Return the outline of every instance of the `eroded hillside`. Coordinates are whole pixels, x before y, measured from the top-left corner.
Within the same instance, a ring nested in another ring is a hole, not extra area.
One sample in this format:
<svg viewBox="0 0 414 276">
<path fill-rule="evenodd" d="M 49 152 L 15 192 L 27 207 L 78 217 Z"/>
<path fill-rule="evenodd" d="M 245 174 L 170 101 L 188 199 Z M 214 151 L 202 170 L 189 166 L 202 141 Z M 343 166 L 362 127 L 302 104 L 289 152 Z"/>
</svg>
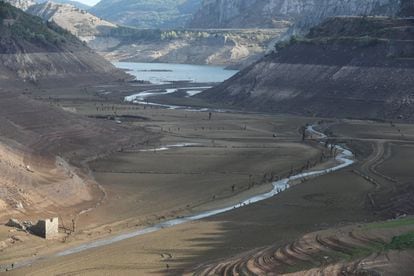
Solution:
<svg viewBox="0 0 414 276">
<path fill-rule="evenodd" d="M 64 29 L 67 30 L 79 38 L 83 41 L 88 41 L 94 39 L 98 35 L 103 35 L 109 32 L 110 29 L 116 28 L 116 25 L 95 16 L 84 10 L 82 10 L 72 5 L 66 4 L 60 4 L 48 1 L 43 3 L 31 6 L 27 11 L 30 14 L 38 16 L 47 21 L 52 22 Z"/>
<path fill-rule="evenodd" d="M 286 21 L 295 24 L 295 32 L 303 32 L 316 25 L 325 19 L 332 16 L 359 15 L 396 15 L 400 10 L 400 0 L 375 0 L 363 1 L 353 0 L 349 1 L 339 0 L 318 1 L 314 0 L 267 0 L 263 1 L 237 0 L 206 0 L 190 24 L 191 27 L 218 28 L 262 27 L 277 27 L 282 23 Z"/>
<path fill-rule="evenodd" d="M 103 192 L 89 175 L 83 161 L 94 158 L 99 154 L 118 150 L 121 146 L 130 142 L 133 136 L 139 142 L 138 131 L 130 131 L 112 123 L 98 122 L 64 111 L 61 107 L 36 100 L 40 90 L 51 86 L 56 89 L 66 86 L 74 92 L 84 85 L 114 81 L 127 77 L 124 72 L 119 71 L 103 58 L 88 48 L 74 36 L 51 23 L 45 23 L 39 18 L 31 16 L 8 4 L 0 1 L 0 54 L 0 99 L 0 221 L 4 220 L 11 215 L 28 217 L 48 214 L 73 215 L 85 208 L 91 208 L 103 196 Z"/>
<path fill-rule="evenodd" d="M 89 78 L 103 78 L 111 76 L 111 79 L 119 79 L 126 78 L 125 74 L 117 70 L 114 66 L 91 50 L 75 37 L 52 22 L 43 22 L 40 18 L 29 15 L 16 8 L 4 2 L 0 2 L 0 18 L 1 22 L 0 31 L 1 38 L 0 45 L 1 61 L 0 70 L 3 76 L 3 81 L 7 81 L 14 82 L 16 78 L 20 80 L 36 82 L 48 78 L 57 78 L 80 77 L 86 80 Z"/>
<path fill-rule="evenodd" d="M 255 29 L 249 30 L 141 30 L 121 27 L 117 29 L 112 30 L 108 36 L 101 36 L 89 41 L 89 45 L 100 52 L 106 57 L 111 60 L 115 60 L 141 62 L 153 62 L 176 63 L 222 65 L 247 65 L 263 56 L 268 49 L 275 37 L 279 37 L 287 30 L 287 26 L 278 29 L 257 30 Z"/>
<path fill-rule="evenodd" d="M 166 0 L 162 1 L 142 0 L 103 0 L 90 9 L 91 12 L 105 19 L 119 24 L 132 26 L 142 28 L 173 28 L 184 27 L 186 23 L 190 20 L 195 12 L 200 6 L 201 0 Z"/>
<path fill-rule="evenodd" d="M 311 31 L 309 35 L 302 39 L 293 37 L 289 42 L 277 44 L 277 52 L 266 57 L 219 86 L 199 95 L 212 101 L 223 103 L 251 110 L 277 112 L 284 112 L 314 116 L 397 119 L 412 119 L 414 115 L 413 107 L 414 67 L 414 21 L 410 19 L 393 19 L 373 17 L 341 17 L 328 20 Z"/>
</svg>

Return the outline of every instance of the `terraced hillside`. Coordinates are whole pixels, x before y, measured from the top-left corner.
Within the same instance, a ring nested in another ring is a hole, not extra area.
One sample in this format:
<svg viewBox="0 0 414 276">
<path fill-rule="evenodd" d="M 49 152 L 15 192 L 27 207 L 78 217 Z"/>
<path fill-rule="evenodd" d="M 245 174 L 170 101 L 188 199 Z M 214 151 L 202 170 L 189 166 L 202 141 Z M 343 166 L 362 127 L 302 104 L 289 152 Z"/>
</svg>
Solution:
<svg viewBox="0 0 414 276">
<path fill-rule="evenodd" d="M 201 266 L 193 275 L 279 275 L 283 274 L 294 275 L 390 275 L 397 271 L 401 275 L 412 275 L 414 271 L 411 263 L 414 259 L 413 253 L 414 247 L 414 222 L 412 218 L 399 220 L 347 227 L 331 230 L 319 231 L 305 235 L 299 239 L 282 247 L 268 247 L 211 265 Z"/>
</svg>

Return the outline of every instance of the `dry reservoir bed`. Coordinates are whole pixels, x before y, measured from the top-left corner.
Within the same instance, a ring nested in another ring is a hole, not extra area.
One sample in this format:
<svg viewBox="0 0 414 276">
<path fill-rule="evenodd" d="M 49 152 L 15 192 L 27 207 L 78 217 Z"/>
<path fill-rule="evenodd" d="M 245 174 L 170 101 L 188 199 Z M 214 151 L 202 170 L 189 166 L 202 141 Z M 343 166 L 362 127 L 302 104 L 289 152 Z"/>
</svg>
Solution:
<svg viewBox="0 0 414 276">
<path fill-rule="evenodd" d="M 94 210 L 82 216 L 78 222 L 79 231 L 70 244 L 76 244 L 121 231 L 128 231 L 167 219 L 203 210 L 218 208 L 229 202 L 237 202 L 249 194 L 265 191 L 270 187 L 262 182 L 264 174 L 282 175 L 301 167 L 309 161 L 319 160 L 321 150 L 302 142 L 298 129 L 307 123 L 313 123 L 316 119 L 248 114 L 213 113 L 212 120 L 208 120 L 208 113 L 187 112 L 183 111 L 110 104 L 98 111 L 93 103 L 67 103 L 67 107 L 81 114 L 92 116 L 107 116 L 113 105 L 118 114 L 137 116 L 135 120 L 122 123 L 134 126 L 143 126 L 162 136 L 162 140 L 149 140 L 144 148 L 150 151 L 141 151 L 137 148 L 125 148 L 119 152 L 90 164 L 93 174 L 107 193 L 107 199 Z M 382 213 L 375 213 L 375 202 L 381 202 L 381 193 L 376 197 L 376 190 L 393 184 L 381 174 L 389 174 L 396 179 L 409 180 L 411 171 L 397 165 L 404 157 L 404 150 L 399 150 L 399 142 L 410 144 L 413 127 L 409 125 L 400 125 L 396 128 L 387 124 L 357 121 L 344 121 L 331 125 L 330 130 L 353 147 L 358 154 L 359 162 L 352 167 L 302 183 L 268 200 L 200 221 L 185 224 L 76 254 L 35 263 L 32 267 L 14 271 L 16 275 L 35 275 L 56 274 L 69 275 L 86 274 L 90 275 L 117 274 L 137 275 L 180 274 L 191 271 L 198 265 L 237 255 L 256 248 L 270 245 L 281 246 L 306 233 L 339 225 L 370 220 L 382 219 Z M 179 143 L 192 143 L 193 147 L 179 148 L 155 152 L 151 149 Z M 380 164 L 389 164 L 392 172 L 386 171 Z M 10 256 L 16 252 L 9 249 L 5 251 Z M 29 246 L 31 242 L 23 242 L 23 249 Z M 369 194 L 374 201 L 374 206 L 370 205 Z M 372 175 L 375 182 L 363 176 Z M 393 144 L 388 146 L 386 139 L 392 140 Z M 57 244 L 49 244 L 52 249 Z"/>
<path fill-rule="evenodd" d="M 80 218 L 79 225 L 84 225 L 88 228 L 112 224 L 113 230 L 133 226 L 145 226 L 167 219 L 229 205 L 229 203 L 236 203 L 249 196 L 271 190 L 270 177 L 286 176 L 290 171 L 304 166 L 308 160 L 317 160 L 321 151 L 312 146 L 302 143 L 298 130 L 299 126 L 305 123 L 306 119 L 292 118 L 287 121 L 279 117 L 269 117 L 257 115 L 247 115 L 224 113 L 214 113 L 210 121 L 207 112 L 190 112 L 141 107 L 135 114 L 152 120 L 142 122 L 138 121 L 131 124 L 147 127 L 163 136 L 160 142 L 151 141 L 142 149 L 128 149 L 89 164 L 96 179 L 108 193 L 106 202 L 93 211 Z M 187 147 L 173 147 L 168 150 L 155 150 L 170 145 L 184 144 L 191 145 Z"/>
<path fill-rule="evenodd" d="M 308 161 L 316 162 L 319 158 L 320 150 L 311 145 L 302 143 L 298 128 L 311 120 L 301 118 L 274 116 L 233 114 L 229 113 L 214 113 L 210 121 L 206 112 L 201 113 L 137 107 L 118 105 L 118 114 L 133 115 L 147 120 L 132 120 L 122 123 L 131 127 L 145 127 L 163 137 L 160 141 L 149 139 L 144 147 L 128 147 L 89 164 L 92 175 L 106 192 L 106 198 L 94 209 L 80 216 L 76 222 L 76 234 L 67 238 L 65 244 L 59 241 L 45 242 L 31 236 L 27 236 L 12 245 L 2 249 L 1 263 L 6 264 L 29 257 L 42 255 L 104 236 L 138 229 L 161 221 L 207 210 L 215 209 L 237 203 L 248 197 L 271 190 L 270 178 L 276 179 L 306 165 Z M 94 105 L 87 103 L 68 104 L 71 110 L 86 115 L 103 115 L 101 111 L 97 111 Z M 178 147 L 163 151 L 154 151 L 153 148 L 188 142 L 190 147 Z M 4 229 L 1 239 L 6 239 L 10 234 Z"/>
</svg>

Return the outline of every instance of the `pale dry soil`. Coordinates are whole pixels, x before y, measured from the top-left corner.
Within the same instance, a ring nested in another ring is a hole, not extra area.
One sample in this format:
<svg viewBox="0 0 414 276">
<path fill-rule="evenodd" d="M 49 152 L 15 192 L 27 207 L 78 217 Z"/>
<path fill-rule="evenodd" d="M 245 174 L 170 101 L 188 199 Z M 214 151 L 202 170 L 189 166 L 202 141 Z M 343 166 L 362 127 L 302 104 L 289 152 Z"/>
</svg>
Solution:
<svg viewBox="0 0 414 276">
<path fill-rule="evenodd" d="M 196 112 L 180 111 L 95 101 L 83 101 L 61 100 L 58 104 L 50 103 L 69 112 L 89 116 L 125 115 L 136 116 L 124 120 L 120 126 L 131 127 L 143 127 L 163 138 L 159 141 L 148 136 L 148 142 L 143 146 L 127 146 L 114 153 L 88 163 L 90 170 L 89 177 L 96 181 L 106 196 L 95 206 L 78 217 L 76 221 L 75 234 L 64 236 L 55 241 L 45 241 L 39 238 L 1 226 L 0 231 L 1 252 L 0 263 L 5 267 L 22 260 L 32 257 L 44 257 L 48 261 L 52 253 L 88 241 L 131 231 L 169 219 L 235 204 L 250 196 L 271 190 L 270 178 L 285 177 L 290 173 L 305 166 L 308 160 L 317 163 L 322 148 L 315 143 L 302 143 L 298 129 L 313 119 L 279 116 L 270 116 L 254 114 L 214 113 L 210 121 L 206 112 Z M 175 148 L 165 151 L 152 151 L 158 146 L 192 142 L 192 147 Z M 209 227 L 201 226 L 197 229 L 213 230 L 224 229 L 222 223 L 211 222 Z M 167 234 L 167 239 L 157 238 L 160 246 L 167 245 L 170 240 L 179 242 L 179 237 L 172 239 Z M 151 268 L 161 269 L 166 265 L 156 257 Z M 64 222 L 66 227 L 71 228 L 71 223 L 67 218 Z M 199 223 L 191 223 L 186 226 L 177 227 L 192 227 Z M 28 273 L 17 269 L 14 273 L 23 274 Z M 177 244 L 170 247 L 179 249 Z M 182 238 L 191 236 L 183 234 Z M 57 261 L 51 257 L 50 262 Z M 125 242 L 130 244 L 134 239 Z M 33 267 L 29 270 L 36 272 Z M 148 242 L 152 240 L 150 234 Z"/>
<path fill-rule="evenodd" d="M 163 138 L 161 140 L 151 139 L 142 147 L 121 147 L 118 152 L 89 163 L 91 174 L 107 195 L 96 208 L 78 218 L 76 235 L 69 236 L 65 244 L 60 241 L 46 241 L 18 232 L 10 232 L 9 228 L 0 227 L 1 241 L 6 240 L 1 256 L 1 263 L 8 263 L 34 255 L 47 257 L 28 267 L 12 271 L 12 275 L 157 275 L 190 273 L 211 264 L 219 263 L 230 257 L 249 256 L 249 252 L 265 246 L 282 247 L 310 232 L 367 221 L 382 220 L 402 211 L 401 206 L 408 206 L 410 198 L 398 197 L 399 194 L 409 194 L 406 187 L 413 178 L 410 160 L 414 127 L 408 124 L 395 124 L 366 121 L 331 121 L 328 125 L 336 141 L 345 143 L 357 154 L 358 162 L 349 168 L 304 182 L 268 200 L 207 219 L 178 226 L 65 257 L 54 258 L 51 253 L 71 246 L 102 237 L 135 230 L 171 218 L 236 203 L 249 195 L 261 193 L 270 189 L 269 181 L 263 181 L 265 175 L 284 176 L 304 166 L 308 160 L 315 162 L 319 160 L 322 145 L 310 141 L 302 143 L 298 129 L 307 123 L 316 122 L 317 118 L 301 118 L 286 116 L 228 113 L 213 113 L 212 120 L 208 120 L 208 113 L 180 111 L 112 103 L 98 99 L 77 101 L 72 98 L 52 104 L 71 112 L 88 116 L 129 115 L 121 118 L 123 126 L 144 127 Z M 190 147 L 155 152 L 151 149 L 176 143 L 196 143 Z M 388 204 L 390 192 L 396 197 L 394 204 Z M 319 168 L 326 167 L 330 160 L 315 165 Z"/>
</svg>

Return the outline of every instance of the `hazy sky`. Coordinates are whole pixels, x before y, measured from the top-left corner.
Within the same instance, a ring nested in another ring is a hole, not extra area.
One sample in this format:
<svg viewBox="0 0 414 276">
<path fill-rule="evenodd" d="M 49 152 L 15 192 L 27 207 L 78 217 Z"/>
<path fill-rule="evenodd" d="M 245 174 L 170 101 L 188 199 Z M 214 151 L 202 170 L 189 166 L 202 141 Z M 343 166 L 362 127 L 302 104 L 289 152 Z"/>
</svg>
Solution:
<svg viewBox="0 0 414 276">
<path fill-rule="evenodd" d="M 101 0 L 76 0 L 79 2 L 92 6 L 99 2 Z"/>
</svg>

